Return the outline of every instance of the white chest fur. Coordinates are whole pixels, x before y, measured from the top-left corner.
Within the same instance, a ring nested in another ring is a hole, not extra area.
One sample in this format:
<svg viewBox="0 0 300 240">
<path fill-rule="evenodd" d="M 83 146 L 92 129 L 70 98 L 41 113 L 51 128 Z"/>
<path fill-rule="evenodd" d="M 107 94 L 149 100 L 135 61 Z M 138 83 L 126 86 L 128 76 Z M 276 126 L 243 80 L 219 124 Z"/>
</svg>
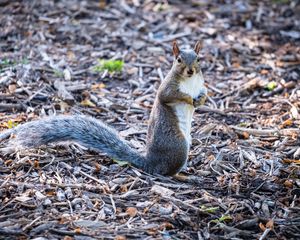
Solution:
<svg viewBox="0 0 300 240">
<path fill-rule="evenodd" d="M 189 95 L 193 98 L 194 98 L 198 97 L 200 93 L 204 83 L 204 81 L 201 73 L 198 74 L 193 76 L 180 83 L 179 90 L 180 88 L 180 91 Z"/>
<path fill-rule="evenodd" d="M 174 107 L 175 112 L 178 119 L 179 127 L 182 133 L 185 137 L 189 144 L 191 144 L 191 135 L 190 137 L 191 127 L 192 118 L 194 111 L 194 107 L 188 104 L 184 103 L 179 103 L 181 104 L 176 104 Z M 189 95 L 193 98 L 194 98 L 198 97 L 201 92 L 204 82 L 202 75 L 203 74 L 198 74 L 180 83 L 179 89 L 180 91 Z"/>
</svg>

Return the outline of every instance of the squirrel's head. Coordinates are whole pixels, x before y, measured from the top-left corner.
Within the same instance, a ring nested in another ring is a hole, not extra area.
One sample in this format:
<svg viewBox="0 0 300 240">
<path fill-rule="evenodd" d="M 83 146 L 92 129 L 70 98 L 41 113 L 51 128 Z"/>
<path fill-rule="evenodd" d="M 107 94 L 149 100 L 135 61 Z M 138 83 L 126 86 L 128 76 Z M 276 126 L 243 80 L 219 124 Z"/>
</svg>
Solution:
<svg viewBox="0 0 300 240">
<path fill-rule="evenodd" d="M 201 72 L 200 65 L 200 58 L 198 55 L 200 51 L 201 47 L 201 44 L 199 40 L 195 45 L 194 49 L 180 49 L 176 41 L 173 41 L 173 52 L 174 58 L 173 67 L 178 74 L 185 78 L 192 77 L 192 76 Z"/>
</svg>

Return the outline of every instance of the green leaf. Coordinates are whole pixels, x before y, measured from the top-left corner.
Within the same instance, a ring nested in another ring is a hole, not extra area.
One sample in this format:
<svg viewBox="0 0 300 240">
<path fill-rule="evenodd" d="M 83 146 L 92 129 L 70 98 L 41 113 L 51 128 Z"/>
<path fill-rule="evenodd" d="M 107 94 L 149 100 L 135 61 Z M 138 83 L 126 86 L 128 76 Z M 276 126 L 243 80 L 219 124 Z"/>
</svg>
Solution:
<svg viewBox="0 0 300 240">
<path fill-rule="evenodd" d="M 21 62 L 20 63 L 24 65 L 28 64 L 29 62 L 30 61 L 26 58 L 23 58 Z"/>
<path fill-rule="evenodd" d="M 208 213 L 214 213 L 219 210 L 219 207 L 207 207 L 203 205 L 199 208 L 202 208 L 200 209 Z"/>
<path fill-rule="evenodd" d="M 211 220 L 211 222 L 216 223 L 227 221 L 233 220 L 232 219 L 232 217 L 228 215 L 223 215 L 223 216 L 217 219 Z"/>
<path fill-rule="evenodd" d="M 30 61 L 26 58 L 21 59 L 23 60 L 18 61 L 7 59 L 0 59 L 0 69 L 2 69 L 8 67 L 12 67 L 18 64 L 28 64 L 29 62 Z"/>
<path fill-rule="evenodd" d="M 272 81 L 268 83 L 267 86 L 267 90 L 272 91 L 277 87 L 277 83 L 273 81 Z"/>
<path fill-rule="evenodd" d="M 14 61 L 12 61 L 8 59 L 0 59 L 0 69 L 1 71 L 4 67 L 5 68 L 15 65 L 17 63 Z"/>
<path fill-rule="evenodd" d="M 95 66 L 94 66 L 93 70 L 97 72 L 102 72 L 106 70 L 111 73 L 116 72 L 121 72 L 123 68 L 124 64 L 125 63 L 121 60 L 108 60 L 98 59 L 99 64 Z"/>
<path fill-rule="evenodd" d="M 127 166 L 131 165 L 130 164 L 129 162 L 117 160 L 115 159 L 113 159 L 114 162 L 118 164 L 118 165 L 122 167 Z"/>
<path fill-rule="evenodd" d="M 10 129 L 17 126 L 18 124 L 17 123 L 12 121 L 13 120 L 8 120 L 7 125 L 9 129 Z"/>
<path fill-rule="evenodd" d="M 64 76 L 63 71 L 55 69 L 54 70 L 54 74 L 55 76 L 60 78 Z"/>
</svg>

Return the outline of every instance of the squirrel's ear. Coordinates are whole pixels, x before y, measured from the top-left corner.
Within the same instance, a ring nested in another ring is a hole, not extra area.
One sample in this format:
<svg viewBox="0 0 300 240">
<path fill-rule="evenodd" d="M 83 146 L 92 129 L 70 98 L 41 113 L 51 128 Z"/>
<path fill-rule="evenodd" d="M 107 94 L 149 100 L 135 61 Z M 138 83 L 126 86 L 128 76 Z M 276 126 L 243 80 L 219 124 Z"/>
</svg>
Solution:
<svg viewBox="0 0 300 240">
<path fill-rule="evenodd" d="M 199 41 L 197 41 L 195 45 L 194 50 L 196 53 L 197 54 L 199 54 L 200 50 L 202 46 L 201 42 Z"/>
<path fill-rule="evenodd" d="M 177 58 L 180 52 L 180 50 L 176 41 L 175 39 L 173 42 L 173 53 L 176 58 Z"/>
</svg>

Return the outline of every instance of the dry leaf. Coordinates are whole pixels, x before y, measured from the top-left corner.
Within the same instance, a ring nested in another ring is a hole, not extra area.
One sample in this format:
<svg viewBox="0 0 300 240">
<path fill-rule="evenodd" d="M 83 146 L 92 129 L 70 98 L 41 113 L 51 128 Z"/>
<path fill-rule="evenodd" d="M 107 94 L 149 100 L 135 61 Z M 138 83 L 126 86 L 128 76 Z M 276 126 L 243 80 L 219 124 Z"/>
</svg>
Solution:
<svg viewBox="0 0 300 240">
<path fill-rule="evenodd" d="M 39 169 L 40 168 L 39 163 L 39 161 L 38 160 L 34 160 L 34 164 L 33 164 L 35 169 Z"/>
<path fill-rule="evenodd" d="M 70 51 L 67 52 L 67 57 L 69 61 L 75 61 L 76 60 L 76 56 L 75 56 L 74 52 Z"/>
<path fill-rule="evenodd" d="M 96 105 L 88 99 L 84 99 L 86 100 L 81 101 L 81 105 L 83 106 L 92 107 L 96 107 Z"/>
<path fill-rule="evenodd" d="M 274 228 L 274 220 L 273 219 L 269 220 L 266 224 L 266 227 L 272 229 Z"/>
<path fill-rule="evenodd" d="M 259 223 L 259 226 L 262 231 L 265 231 L 266 229 L 265 225 L 263 223 Z"/>
<path fill-rule="evenodd" d="M 135 207 L 128 207 L 126 211 L 127 214 L 131 217 L 135 217 L 137 215 L 138 211 Z"/>
<path fill-rule="evenodd" d="M 47 191 L 46 189 L 46 195 L 49 196 L 56 196 L 56 191 L 52 189 L 48 189 Z"/>
<path fill-rule="evenodd" d="M 64 77 L 64 78 L 66 81 L 70 81 L 72 77 L 71 74 L 71 73 L 68 69 L 64 69 L 63 73 Z"/>
<path fill-rule="evenodd" d="M 224 175 L 220 175 L 222 176 L 218 176 L 217 179 L 218 183 L 222 186 L 224 186 L 226 183 L 226 176 Z"/>
<path fill-rule="evenodd" d="M 243 130 L 242 135 L 244 139 L 249 139 L 250 134 L 248 132 L 244 131 Z"/>
<path fill-rule="evenodd" d="M 131 75 L 136 74 L 138 72 L 138 68 L 136 67 L 131 67 L 133 68 L 128 68 L 127 71 L 128 74 Z"/>
<path fill-rule="evenodd" d="M 285 127 L 293 125 L 294 121 L 292 119 L 288 119 L 281 123 L 282 124 L 278 127 L 282 128 L 286 128 Z"/>
<path fill-rule="evenodd" d="M 122 185 L 120 186 L 120 190 L 123 194 L 124 193 L 128 192 L 128 188 L 127 185 Z"/>
<path fill-rule="evenodd" d="M 97 90 L 105 88 L 107 86 L 103 83 L 98 83 L 100 84 L 93 84 L 91 87 L 92 90 Z"/>
<path fill-rule="evenodd" d="M 69 221 L 68 217 L 62 216 L 59 220 L 59 224 L 64 224 L 69 223 L 70 219 Z"/>
<path fill-rule="evenodd" d="M 151 189 L 150 191 L 154 192 L 164 197 L 169 197 L 173 195 L 174 193 L 175 192 L 171 190 L 164 187 L 158 185 L 154 185 Z"/>
<path fill-rule="evenodd" d="M 25 202 L 32 199 L 31 197 L 23 196 L 19 196 L 21 197 L 16 197 L 15 200 L 21 202 Z"/>
<path fill-rule="evenodd" d="M 284 186 L 288 188 L 292 188 L 293 186 L 293 181 L 292 181 L 288 179 L 283 183 Z"/>
<path fill-rule="evenodd" d="M 300 119 L 299 114 L 297 108 L 293 105 L 290 110 L 291 113 L 293 118 L 296 119 Z"/>
<path fill-rule="evenodd" d="M 113 239 L 118 240 L 126 240 L 126 237 L 121 235 L 118 235 Z"/>
<path fill-rule="evenodd" d="M 75 240 L 70 236 L 66 236 L 62 239 L 65 240 Z"/>
<path fill-rule="evenodd" d="M 39 191 L 36 191 L 35 194 L 36 198 L 39 200 L 45 199 L 47 197 Z"/>
<path fill-rule="evenodd" d="M 168 230 L 174 229 L 174 225 L 169 222 L 165 222 L 161 225 L 160 229 L 163 230 L 165 229 Z"/>
<path fill-rule="evenodd" d="M 101 171 L 101 165 L 99 163 L 95 162 L 94 161 L 95 172 L 97 173 Z"/>
<path fill-rule="evenodd" d="M 9 159 L 10 160 L 7 160 L 3 163 L 7 166 L 8 166 L 12 164 L 13 162 L 13 160 Z"/>
<path fill-rule="evenodd" d="M 10 84 L 8 87 L 10 93 L 14 93 L 17 87 L 16 88 L 16 84 Z"/>
<path fill-rule="evenodd" d="M 265 75 L 269 73 L 269 71 L 265 69 L 263 69 L 259 72 L 263 75 Z"/>
<path fill-rule="evenodd" d="M 106 6 L 107 5 L 106 0 L 99 0 L 99 7 L 100 9 L 104 9 Z"/>
<path fill-rule="evenodd" d="M 231 65 L 235 68 L 239 68 L 240 67 L 240 63 L 239 62 L 235 62 Z"/>
</svg>

